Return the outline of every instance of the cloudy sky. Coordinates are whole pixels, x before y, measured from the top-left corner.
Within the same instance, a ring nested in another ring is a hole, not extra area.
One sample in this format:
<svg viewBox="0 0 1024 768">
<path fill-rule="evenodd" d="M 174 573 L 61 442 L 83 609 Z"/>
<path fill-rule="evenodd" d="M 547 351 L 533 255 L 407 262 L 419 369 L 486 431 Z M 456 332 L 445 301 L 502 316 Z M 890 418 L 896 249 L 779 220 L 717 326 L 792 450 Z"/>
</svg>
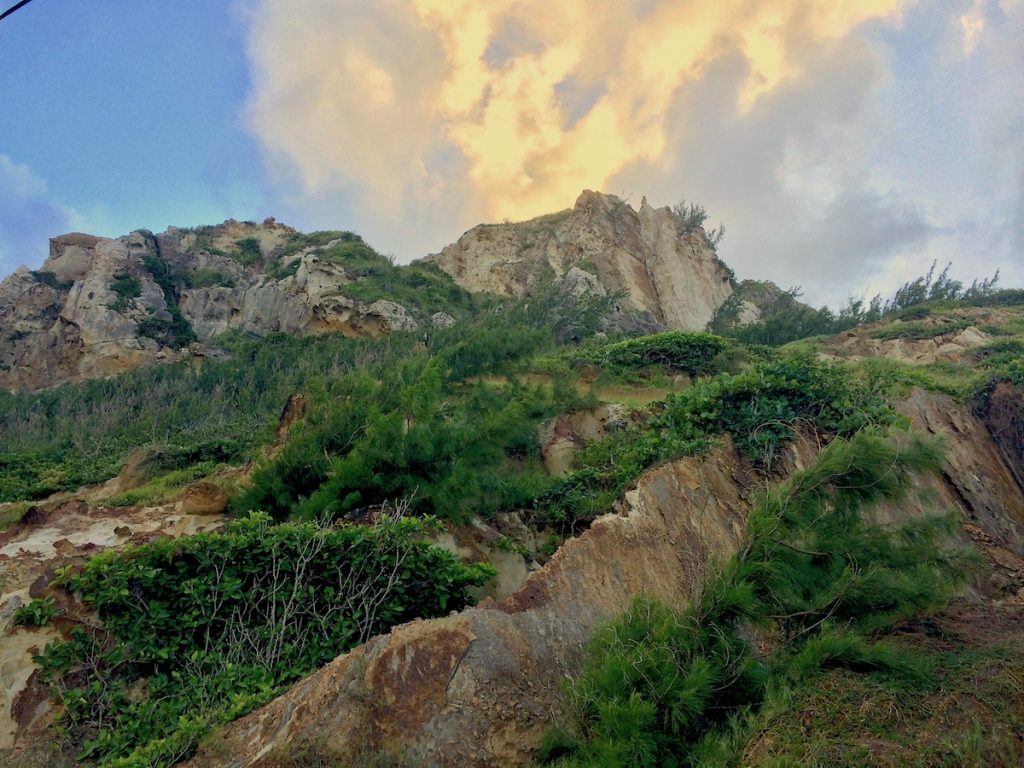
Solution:
<svg viewBox="0 0 1024 768">
<path fill-rule="evenodd" d="M 50 236 L 73 229 L 112 237 L 130 231 L 274 216 L 301 229 L 347 228 L 404 262 L 436 250 L 479 221 L 517 220 L 569 207 L 584 187 L 618 194 L 632 204 L 698 200 L 728 230 L 719 252 L 741 277 L 771 278 L 785 287 L 800 285 L 811 302 L 841 303 L 850 293 L 887 292 L 939 260 L 965 280 L 1002 270 L 1003 285 L 1024 285 L 1024 0 L 901 1 L 769 0 L 620 0 L 601 4 L 588 0 L 224 0 L 91 0 L 87 3 L 36 0 L 0 23 L 0 274 L 42 263 Z"/>
</svg>

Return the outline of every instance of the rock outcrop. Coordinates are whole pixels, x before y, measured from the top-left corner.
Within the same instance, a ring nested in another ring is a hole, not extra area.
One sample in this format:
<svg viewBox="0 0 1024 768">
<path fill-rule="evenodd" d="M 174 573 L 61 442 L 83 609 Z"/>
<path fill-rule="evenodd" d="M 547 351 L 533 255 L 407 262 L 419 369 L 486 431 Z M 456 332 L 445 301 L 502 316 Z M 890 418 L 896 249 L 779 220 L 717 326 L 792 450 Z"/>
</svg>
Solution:
<svg viewBox="0 0 1024 768">
<path fill-rule="evenodd" d="M 690 226 L 668 207 L 654 208 L 643 201 L 638 211 L 616 196 L 584 190 L 572 209 L 518 223 L 480 225 L 468 231 L 455 243 L 428 257 L 467 290 L 511 296 L 526 296 L 554 280 L 562 281 L 570 291 L 599 293 L 624 291 L 622 309 L 636 311 L 658 325 L 672 329 L 702 330 L 732 291 L 732 272 L 717 257 L 702 228 Z"/>
<path fill-rule="evenodd" d="M 38 272 L 20 269 L 0 283 L 0 389 L 39 389 L 62 381 L 114 374 L 150 362 L 205 354 L 203 343 L 227 331 L 237 330 L 260 335 L 271 333 L 305 334 L 336 331 L 347 335 L 377 337 L 394 331 L 415 329 L 419 323 L 405 307 L 390 301 L 363 302 L 343 295 L 342 288 L 358 279 L 323 254 L 334 242 L 296 249 L 299 233 L 270 219 L 260 224 L 229 221 L 221 225 L 190 230 L 171 228 L 157 235 L 139 231 L 113 240 L 75 233 L 51 239 L 49 257 Z"/>
<path fill-rule="evenodd" d="M 702 457 L 686 458 L 648 470 L 625 498 L 618 514 L 600 517 L 586 533 L 568 542 L 513 595 L 443 619 L 412 622 L 343 655 L 268 705 L 230 725 L 189 763 L 193 768 L 279 766 L 290 752 L 314 745 L 328 756 L 352 762 L 369 755 L 391 754 L 427 766 L 526 766 L 543 730 L 558 714 L 560 681 L 578 672 L 585 643 L 600 623 L 624 610 L 633 595 L 646 592 L 677 606 L 694 597 L 713 563 L 734 553 L 741 544 L 747 511 L 750 473 L 734 451 L 727 446 Z M 959 509 L 964 531 L 1006 574 L 1006 598 L 1015 601 L 1024 573 L 1020 572 L 1024 515 L 1022 491 L 995 448 L 983 423 L 951 399 L 916 390 L 902 408 L 916 427 L 956 441 L 944 477 L 924 482 L 926 492 L 877 513 L 883 519 L 904 520 L 929 510 Z M 787 460 L 791 469 L 813 459 L 815 446 L 809 441 L 793 445 Z"/>
</svg>

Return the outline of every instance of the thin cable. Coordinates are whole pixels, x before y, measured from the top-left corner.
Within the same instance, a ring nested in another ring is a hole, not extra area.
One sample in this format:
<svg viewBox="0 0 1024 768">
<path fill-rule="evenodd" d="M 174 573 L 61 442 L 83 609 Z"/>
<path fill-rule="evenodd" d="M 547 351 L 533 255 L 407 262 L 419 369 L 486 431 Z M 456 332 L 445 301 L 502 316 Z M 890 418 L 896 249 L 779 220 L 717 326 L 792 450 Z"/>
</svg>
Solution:
<svg viewBox="0 0 1024 768">
<path fill-rule="evenodd" d="M 16 11 L 28 4 L 32 0 L 22 0 L 7 10 L 0 14 L 0 21 L 12 14 Z"/>
</svg>

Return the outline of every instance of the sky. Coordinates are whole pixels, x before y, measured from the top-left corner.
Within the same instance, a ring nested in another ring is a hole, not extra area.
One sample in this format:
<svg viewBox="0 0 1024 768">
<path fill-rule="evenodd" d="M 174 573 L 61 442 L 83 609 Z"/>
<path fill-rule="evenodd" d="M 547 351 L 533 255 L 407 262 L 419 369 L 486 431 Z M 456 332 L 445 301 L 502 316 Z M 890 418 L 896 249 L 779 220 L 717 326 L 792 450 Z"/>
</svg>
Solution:
<svg viewBox="0 0 1024 768">
<path fill-rule="evenodd" d="M 402 263 L 437 251 L 476 223 L 524 219 L 570 207 L 584 188 L 617 194 L 633 205 L 698 201 L 727 230 L 718 253 L 743 278 L 770 279 L 785 288 L 799 286 L 809 303 L 839 305 L 851 296 L 887 294 L 937 261 L 965 282 L 1001 271 L 1003 286 L 1024 286 L 1024 0 L 867 0 L 839 3 L 832 0 L 620 0 L 600 4 L 589 0 L 199 0 L 34 1 L 0 23 L 0 275 L 43 263 L 52 236 L 72 230 L 113 237 L 132 231 L 274 217 L 300 229 L 350 229 Z"/>
</svg>

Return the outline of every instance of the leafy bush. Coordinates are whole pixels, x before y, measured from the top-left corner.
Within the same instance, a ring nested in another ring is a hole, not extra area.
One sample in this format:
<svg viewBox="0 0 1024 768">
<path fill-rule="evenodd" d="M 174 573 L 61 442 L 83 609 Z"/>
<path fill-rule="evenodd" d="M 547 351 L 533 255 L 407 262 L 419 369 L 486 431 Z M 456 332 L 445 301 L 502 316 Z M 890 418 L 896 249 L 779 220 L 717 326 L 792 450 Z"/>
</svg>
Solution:
<svg viewBox="0 0 1024 768">
<path fill-rule="evenodd" d="M 45 626 L 60 613 L 51 597 L 33 599 L 29 604 L 17 609 L 12 617 L 15 624 L 25 626 Z"/>
<path fill-rule="evenodd" d="M 35 500 L 44 498 L 57 492 L 75 489 L 87 484 L 116 475 L 121 461 L 120 454 L 92 454 L 80 453 L 66 448 L 54 451 L 8 452 L 0 454 L 0 501 Z"/>
<path fill-rule="evenodd" d="M 236 509 L 263 508 L 280 518 L 295 512 L 305 518 L 353 514 L 391 498 L 415 494 L 415 511 L 461 520 L 472 512 L 483 514 L 525 503 L 537 488 L 537 474 L 530 469 L 540 465 L 535 431 L 541 420 L 570 406 L 573 394 L 511 384 L 496 389 L 482 384 L 447 392 L 437 361 L 407 364 L 397 375 L 409 383 L 399 387 L 385 387 L 363 373 L 338 384 L 337 393 L 345 392 L 346 408 L 326 408 L 316 427 L 299 433 L 274 462 L 256 472 L 251 487 L 233 502 Z"/>
<path fill-rule="evenodd" d="M 647 415 L 645 420 L 588 445 L 576 456 L 573 472 L 535 499 L 529 508 L 536 521 L 570 531 L 610 510 L 613 504 L 644 470 L 659 462 L 707 451 L 717 436 L 729 434 L 737 447 L 765 469 L 770 469 L 784 442 L 793 438 L 798 428 L 828 436 L 853 434 L 867 426 L 892 424 L 896 416 L 882 395 L 892 385 L 891 376 L 882 377 L 866 371 L 855 377 L 852 371 L 804 357 L 763 360 L 739 375 L 724 373 L 667 398 L 662 411 Z"/>
<path fill-rule="evenodd" d="M 725 349 L 727 342 L 721 337 L 701 332 L 673 331 L 609 344 L 591 353 L 591 360 L 621 369 L 634 369 L 652 366 L 661 366 L 676 371 L 683 371 L 695 375 L 712 371 L 712 360 Z"/>
<path fill-rule="evenodd" d="M 96 611 L 103 629 L 75 628 L 69 641 L 50 644 L 37 661 L 65 707 L 61 722 L 81 749 L 79 757 L 114 765 L 167 765 L 189 754 L 208 727 L 235 718 L 273 697 L 284 687 L 371 636 L 412 618 L 439 616 L 469 603 L 468 589 L 489 580 L 495 571 L 487 565 L 461 565 L 449 553 L 420 541 L 426 522 L 386 515 L 374 526 L 325 527 L 314 523 L 273 525 L 265 515 L 254 515 L 212 532 L 97 555 L 76 574 L 65 575 L 62 582 Z"/>
<path fill-rule="evenodd" d="M 568 688 L 569 723 L 549 732 L 537 755 L 539 762 L 561 766 L 643 766 L 735 764 L 730 738 L 772 690 L 813 676 L 825 666 L 846 666 L 856 669 L 894 669 L 903 674 L 918 674 L 915 662 L 884 642 L 870 640 L 869 633 L 918 612 L 942 607 L 963 577 L 971 556 L 942 545 L 953 526 L 949 518 L 923 518 L 894 529 L 872 525 L 864 512 L 875 502 L 901 499 L 913 485 L 915 472 L 938 470 L 941 458 L 933 446 L 914 440 L 902 443 L 863 431 L 849 441 L 837 440 L 823 450 L 816 465 L 794 475 L 765 497 L 751 512 L 746 545 L 706 583 L 693 605 L 676 612 L 648 599 L 638 598 L 628 611 L 595 637 L 581 675 Z M 768 651 L 754 649 L 753 631 L 772 636 Z"/>
<path fill-rule="evenodd" d="M 667 398 L 665 412 L 656 424 L 684 441 L 723 434 L 730 434 L 738 448 L 763 465 L 770 466 L 783 442 L 792 438 L 797 428 L 801 427 L 838 435 L 849 435 L 867 426 L 892 423 L 894 412 L 878 394 L 860 386 L 843 368 L 806 357 L 795 357 L 763 362 L 737 375 L 725 373 Z"/>
<path fill-rule="evenodd" d="M 259 239 L 254 237 L 238 239 L 235 244 L 237 250 L 233 253 L 229 255 L 244 266 L 253 266 L 263 262 L 263 256 Z"/>
<path fill-rule="evenodd" d="M 429 262 L 402 266 L 398 266 L 368 275 L 344 287 L 343 292 L 348 297 L 368 302 L 372 302 L 383 299 L 396 302 L 415 312 L 424 320 L 438 311 L 458 315 L 471 311 L 474 306 L 474 297 L 439 268 Z"/>
<path fill-rule="evenodd" d="M 139 336 L 150 338 L 165 346 L 177 349 L 185 346 L 197 340 L 195 333 L 187 319 L 182 315 L 176 306 L 167 310 L 171 318 L 162 318 L 155 313 L 137 323 Z"/>
</svg>

